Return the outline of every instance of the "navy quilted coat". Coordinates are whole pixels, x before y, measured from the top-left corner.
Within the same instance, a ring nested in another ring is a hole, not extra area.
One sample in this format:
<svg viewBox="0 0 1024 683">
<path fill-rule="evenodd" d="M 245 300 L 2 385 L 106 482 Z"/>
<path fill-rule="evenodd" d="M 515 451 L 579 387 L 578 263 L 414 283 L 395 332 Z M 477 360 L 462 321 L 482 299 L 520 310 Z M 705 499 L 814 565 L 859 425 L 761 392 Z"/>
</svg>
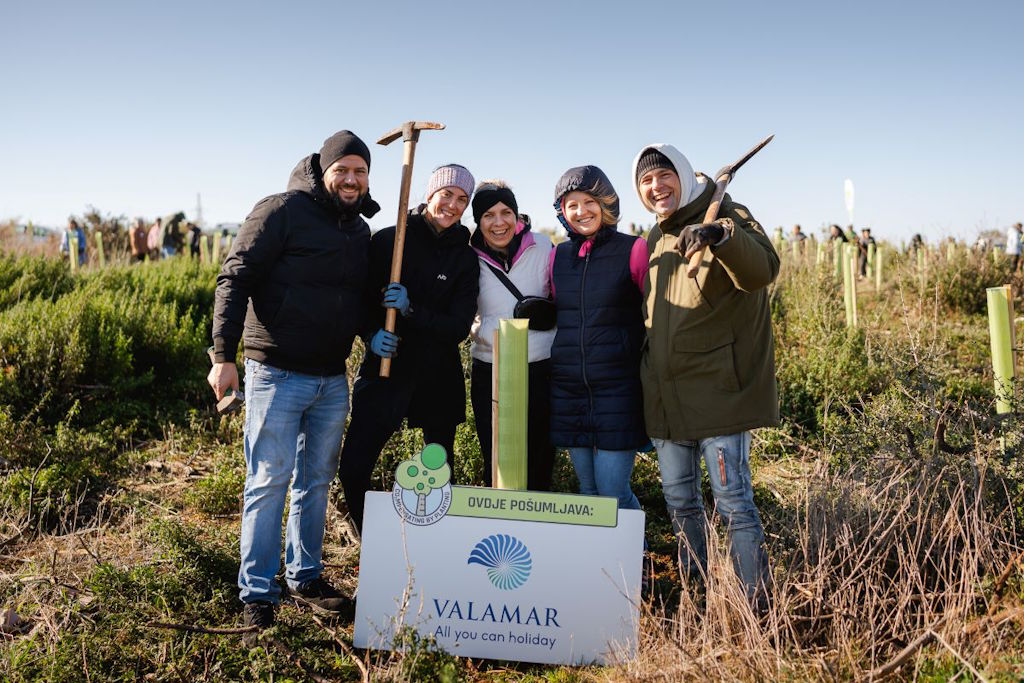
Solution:
<svg viewBox="0 0 1024 683">
<path fill-rule="evenodd" d="M 630 274 L 630 254 L 636 238 L 618 233 L 614 225 L 604 225 L 594 237 L 592 246 L 579 255 L 585 239 L 570 228 L 561 211 L 561 198 L 570 191 L 579 190 L 594 194 L 614 194 L 611 184 L 598 168 L 587 166 L 567 172 L 556 189 L 555 207 L 559 218 L 569 231 L 570 240 L 556 246 L 552 272 L 557 312 L 557 333 L 551 349 L 551 427 L 553 444 L 559 447 L 595 447 L 606 450 L 637 450 L 647 443 L 643 417 L 642 392 L 639 370 L 644 331 L 641 294 Z"/>
</svg>

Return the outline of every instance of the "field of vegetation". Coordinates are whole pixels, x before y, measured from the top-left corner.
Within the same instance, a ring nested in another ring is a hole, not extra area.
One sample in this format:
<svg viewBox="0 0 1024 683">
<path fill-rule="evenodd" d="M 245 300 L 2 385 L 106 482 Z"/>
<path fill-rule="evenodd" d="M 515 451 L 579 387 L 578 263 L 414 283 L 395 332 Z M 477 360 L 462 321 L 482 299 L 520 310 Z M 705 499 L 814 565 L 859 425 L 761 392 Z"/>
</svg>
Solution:
<svg viewBox="0 0 1024 683">
<path fill-rule="evenodd" d="M 771 292 L 783 424 L 754 433 L 754 489 L 766 528 L 775 585 L 770 612 L 760 619 L 747 608 L 714 530 L 706 594 L 683 590 L 674 566 L 675 542 L 663 506 L 655 457 L 639 455 L 633 485 L 647 513 L 656 573 L 654 594 L 643 607 L 638 657 L 607 667 L 551 667 L 456 658 L 409 633 L 394 654 L 353 649 L 351 619 L 327 620 L 285 602 L 263 644 L 248 650 L 241 642 L 236 580 L 240 498 L 244 477 L 241 416 L 217 417 L 205 380 L 216 268 L 180 258 L 140 265 L 117 264 L 70 273 L 66 261 L 5 247 L 0 233 L 0 681 L 503 681 L 854 680 L 1020 680 L 1024 675 L 1024 473 L 1020 416 L 996 416 L 984 288 L 1011 283 L 1021 292 L 1007 259 L 966 249 L 928 253 L 924 266 L 890 248 L 881 290 L 865 279 L 859 287 L 859 327 L 846 328 L 841 286 L 830 264 L 783 250 L 783 272 Z M 332 506 L 326 531 L 327 578 L 347 591 L 354 590 L 360 549 Z M 457 482 L 480 483 L 482 469 L 469 406 L 469 420 L 457 432 Z M 375 474 L 375 485 L 387 488 L 396 463 L 421 443 L 417 430 L 405 430 L 390 442 Z M 556 467 L 556 489 L 575 491 L 573 469 L 563 453 Z M 357 343 L 350 370 L 363 352 Z"/>
</svg>

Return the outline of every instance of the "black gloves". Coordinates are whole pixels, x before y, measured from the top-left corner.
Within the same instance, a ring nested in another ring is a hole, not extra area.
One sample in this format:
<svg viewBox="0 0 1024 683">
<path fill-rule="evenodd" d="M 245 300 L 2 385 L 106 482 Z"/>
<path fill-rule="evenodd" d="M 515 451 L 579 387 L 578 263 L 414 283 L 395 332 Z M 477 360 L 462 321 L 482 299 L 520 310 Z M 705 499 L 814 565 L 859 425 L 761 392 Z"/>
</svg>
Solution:
<svg viewBox="0 0 1024 683">
<path fill-rule="evenodd" d="M 686 226 L 681 232 L 674 248 L 687 259 L 692 255 L 707 246 L 715 246 L 724 239 L 727 235 L 732 236 L 733 222 L 726 217 L 713 222 Z"/>
</svg>

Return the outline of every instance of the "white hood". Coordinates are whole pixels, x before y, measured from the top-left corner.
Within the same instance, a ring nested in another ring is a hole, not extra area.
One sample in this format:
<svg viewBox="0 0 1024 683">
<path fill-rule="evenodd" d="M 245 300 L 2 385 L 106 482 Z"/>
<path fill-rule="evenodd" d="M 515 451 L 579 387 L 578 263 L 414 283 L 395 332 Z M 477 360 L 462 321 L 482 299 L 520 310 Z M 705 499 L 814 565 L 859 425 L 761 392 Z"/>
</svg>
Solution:
<svg viewBox="0 0 1024 683">
<path fill-rule="evenodd" d="M 681 183 L 681 200 L 677 210 L 686 206 L 698 198 L 703 191 L 708 178 L 704 176 L 697 177 L 689 161 L 679 150 L 672 145 L 663 143 L 657 143 L 644 146 L 633 160 L 632 167 L 633 186 L 642 204 L 650 211 L 641 194 L 636 173 L 640 158 L 646 151 L 653 149 L 666 156 L 674 166 Z"/>
</svg>

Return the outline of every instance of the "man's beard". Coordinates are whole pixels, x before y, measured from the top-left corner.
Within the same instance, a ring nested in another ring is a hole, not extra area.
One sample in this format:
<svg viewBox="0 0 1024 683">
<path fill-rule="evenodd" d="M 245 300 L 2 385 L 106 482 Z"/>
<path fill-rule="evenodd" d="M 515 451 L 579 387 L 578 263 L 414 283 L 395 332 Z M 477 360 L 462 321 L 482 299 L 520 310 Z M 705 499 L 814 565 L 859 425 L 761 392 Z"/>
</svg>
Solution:
<svg viewBox="0 0 1024 683">
<path fill-rule="evenodd" d="M 349 202 L 344 201 L 338 192 L 327 191 L 326 194 L 332 206 L 338 213 L 345 214 L 350 213 L 358 209 L 367 193 L 365 192 L 360 193 L 353 201 Z"/>
</svg>

